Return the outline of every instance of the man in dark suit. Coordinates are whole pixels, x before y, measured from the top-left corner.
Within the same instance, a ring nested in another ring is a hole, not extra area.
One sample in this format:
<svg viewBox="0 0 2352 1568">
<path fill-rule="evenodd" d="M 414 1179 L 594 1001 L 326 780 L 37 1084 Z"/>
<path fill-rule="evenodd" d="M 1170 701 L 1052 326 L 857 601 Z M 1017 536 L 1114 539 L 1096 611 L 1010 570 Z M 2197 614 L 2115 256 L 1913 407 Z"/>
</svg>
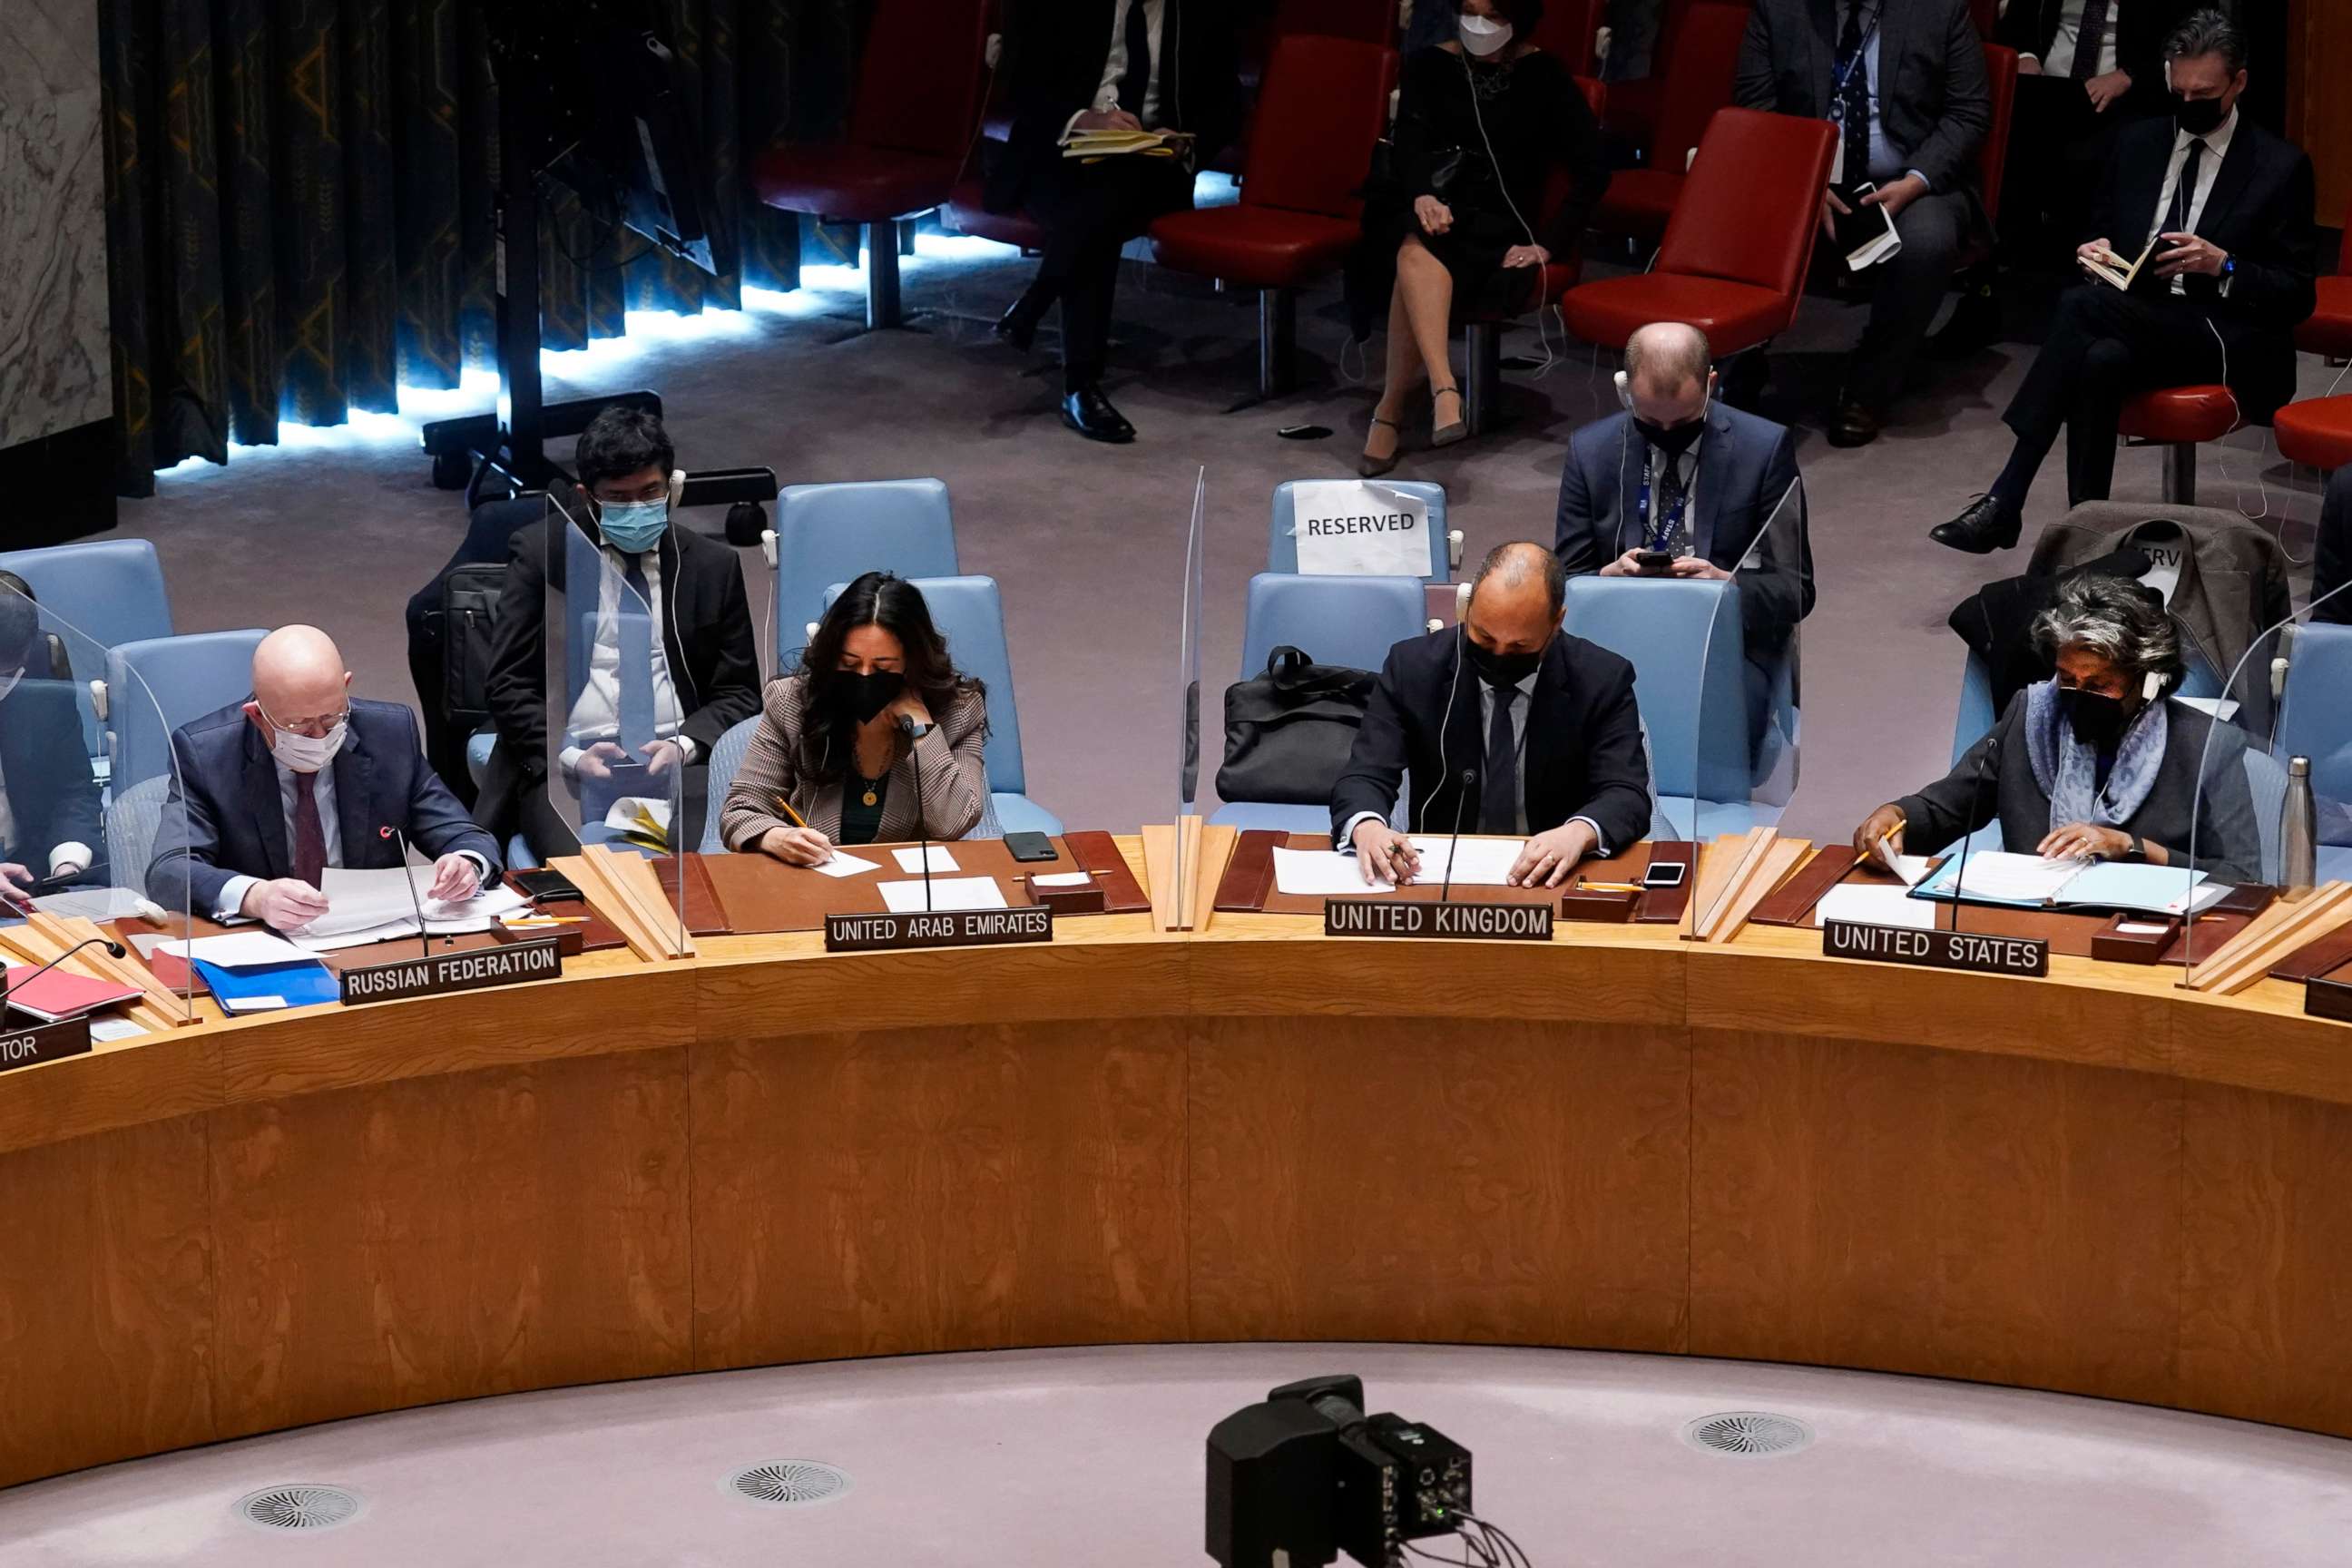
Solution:
<svg viewBox="0 0 2352 1568">
<path fill-rule="evenodd" d="M 2008 462 L 1987 493 L 1930 534 L 1939 544 L 1985 554 L 2018 542 L 2025 497 L 2061 428 L 2066 433 L 2070 505 L 2109 496 L 2120 407 L 2127 396 L 2150 388 L 2217 382 L 2229 384 L 2245 422 L 2264 422 L 2294 394 L 2294 328 L 2315 308 L 2314 173 L 2306 154 L 2237 112 L 2246 81 L 2244 38 L 2231 21 L 2210 9 L 2189 17 L 2164 49 L 2175 105 L 2172 119 L 2139 122 L 2120 135 L 2094 212 L 2095 237 L 2077 251 L 2083 260 L 2119 255 L 2126 267 L 2154 244 L 2128 292 L 2089 278 L 2062 296 L 2052 330 L 2003 418 L 2018 437 Z"/>
<path fill-rule="evenodd" d="M 577 794 L 583 820 L 601 820 L 613 801 L 626 795 L 682 799 L 672 841 L 690 847 L 698 840 L 709 757 L 725 731 L 758 711 L 760 683 L 752 623 L 737 556 L 729 546 L 670 526 L 676 454 L 657 417 L 640 410 L 615 407 L 600 414 L 581 436 L 575 454 L 580 486 L 551 486 L 551 521 L 516 532 L 493 633 L 485 697 L 499 737 L 475 811 L 479 822 L 501 835 L 519 829 L 541 855 L 574 853 L 578 831 L 550 799 L 545 622 L 550 588 L 579 605 L 571 628 L 579 645 L 566 644 L 571 689 L 562 699 L 563 739 L 556 755 L 567 794 Z"/>
<path fill-rule="evenodd" d="M 1192 205 L 1192 160 L 1151 154 L 1066 160 L 1061 145 L 1073 130 L 1173 130 L 1192 134 L 1197 159 L 1213 158 L 1241 127 L 1233 0 L 1028 0 L 1013 11 L 1006 46 L 1015 116 L 1006 147 L 987 184 L 987 206 L 996 212 L 1026 208 L 1049 237 L 1034 281 L 997 326 L 999 335 L 1025 351 L 1045 311 L 1058 299 L 1062 306 L 1065 385 L 1060 412 L 1063 423 L 1091 440 L 1130 442 L 1135 433 L 1101 388 L 1121 247 L 1159 216 Z"/>
<path fill-rule="evenodd" d="M 1706 336 L 1685 323 L 1661 322 L 1638 330 L 1626 342 L 1622 411 L 1572 434 L 1558 500 L 1555 552 L 1568 575 L 1660 576 L 1723 580 L 1740 571 L 1753 551 L 1760 557 L 1742 573 L 1743 602 L 1760 595 L 1759 627 L 1785 630 L 1811 612 L 1815 595 L 1794 440 L 1788 428 L 1721 404 Z M 1640 558 L 1649 552 L 1672 557 L 1664 570 L 1646 573 Z"/>
<path fill-rule="evenodd" d="M 1996 27 L 1995 40 L 2019 52 L 2019 68 L 2002 196 L 2002 237 L 2025 247 L 2018 255 L 2047 253 L 2054 265 L 2085 237 L 2084 195 L 2095 187 L 2122 129 L 2141 120 L 2169 114 L 2162 70 L 2162 47 L 2187 9 L 2180 0 L 2012 0 Z"/>
<path fill-rule="evenodd" d="M 43 879 L 87 873 L 98 858 L 95 847 L 102 843 L 99 790 L 94 781 L 71 681 L 49 679 L 51 657 L 34 601 L 24 592 L 0 585 L 0 904 L 13 903 Z"/>
<path fill-rule="evenodd" d="M 1964 237 L 1981 218 L 1975 185 L 1977 152 L 1990 125 L 1990 104 L 1983 52 L 1965 0 L 1756 0 L 1734 84 L 1739 107 L 1834 121 L 1840 144 L 1821 218 L 1830 233 L 1853 188 L 1868 180 L 1877 188 L 1859 200 L 1890 214 L 1902 244 L 1899 252 L 1869 269 L 1876 274 L 1869 322 L 1851 359 L 1827 434 L 1834 446 L 1853 447 L 1874 441 L 1916 350 L 1948 287 Z"/>
<path fill-rule="evenodd" d="M 1566 580 L 1556 556 L 1538 543 L 1498 546 L 1482 563 L 1460 627 L 1395 644 L 1376 683 L 1348 763 L 1333 786 L 1333 842 L 1358 854 L 1366 880 L 1410 881 L 1421 868 L 1411 841 L 1388 826 L 1406 771 L 1415 783 L 1414 828 L 1529 837 L 1511 871 L 1517 886 L 1559 886 L 1587 855 L 1612 853 L 1642 838 L 1652 817 L 1651 778 L 1630 663 L 1559 628 Z"/>
<path fill-rule="evenodd" d="M 164 905 L 217 918 L 250 917 L 282 931 L 296 931 L 328 910 L 320 877 L 327 868 L 390 868 L 403 865 L 403 846 L 388 828 L 436 860 L 432 899 L 467 899 L 501 872 L 497 843 L 476 825 L 423 758 L 415 716 L 403 705 L 352 700 L 341 656 L 327 635 L 312 626 L 278 628 L 258 645 L 253 659 L 253 698 L 184 724 L 172 736 L 176 770 L 145 878 L 151 896 Z"/>
</svg>

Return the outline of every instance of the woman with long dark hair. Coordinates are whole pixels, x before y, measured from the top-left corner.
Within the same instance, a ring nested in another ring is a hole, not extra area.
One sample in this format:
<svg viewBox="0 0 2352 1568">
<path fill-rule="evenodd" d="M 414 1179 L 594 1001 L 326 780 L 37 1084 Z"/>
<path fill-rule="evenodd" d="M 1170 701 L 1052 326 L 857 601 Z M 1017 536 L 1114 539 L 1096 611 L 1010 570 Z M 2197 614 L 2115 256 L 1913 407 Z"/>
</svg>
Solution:
<svg viewBox="0 0 2352 1568">
<path fill-rule="evenodd" d="M 919 589 L 887 573 L 867 573 L 848 585 L 820 622 L 797 670 L 769 684 L 761 719 L 722 805 L 721 836 L 731 850 L 765 853 L 793 865 L 820 866 L 838 845 L 963 837 L 982 821 L 987 801 L 983 684 L 957 671 Z M 918 770 L 922 819 L 917 816 Z"/>
</svg>

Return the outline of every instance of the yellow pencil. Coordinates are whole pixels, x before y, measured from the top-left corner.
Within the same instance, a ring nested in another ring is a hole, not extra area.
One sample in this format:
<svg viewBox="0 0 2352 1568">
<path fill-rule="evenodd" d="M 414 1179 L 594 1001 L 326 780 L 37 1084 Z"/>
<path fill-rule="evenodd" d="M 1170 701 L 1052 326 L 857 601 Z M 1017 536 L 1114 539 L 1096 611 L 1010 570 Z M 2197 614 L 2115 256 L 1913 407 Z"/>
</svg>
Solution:
<svg viewBox="0 0 2352 1568">
<path fill-rule="evenodd" d="M 780 795 L 775 797 L 776 805 L 790 819 L 793 824 L 805 830 L 809 828 L 808 824 L 783 795 Z"/>
</svg>

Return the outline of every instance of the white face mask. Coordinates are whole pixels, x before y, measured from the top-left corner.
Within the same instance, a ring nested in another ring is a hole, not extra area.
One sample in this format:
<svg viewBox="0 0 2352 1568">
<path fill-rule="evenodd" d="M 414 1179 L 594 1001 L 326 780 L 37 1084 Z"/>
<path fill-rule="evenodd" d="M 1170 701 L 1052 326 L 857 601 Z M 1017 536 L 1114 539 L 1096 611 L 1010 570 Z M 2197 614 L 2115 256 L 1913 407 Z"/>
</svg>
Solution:
<svg viewBox="0 0 2352 1568">
<path fill-rule="evenodd" d="M 1458 16 L 1458 34 L 1463 47 L 1469 54 L 1482 58 L 1494 55 L 1507 46 L 1514 34 L 1513 25 L 1489 17 L 1465 14 Z"/>
<path fill-rule="evenodd" d="M 0 678 L 0 700 L 5 700 L 24 679 L 25 670 L 21 668 Z"/>
<path fill-rule="evenodd" d="M 310 737 L 280 727 L 268 718 L 266 710 L 263 716 L 270 724 L 272 755 L 278 763 L 294 773 L 310 773 L 324 770 L 340 752 L 348 733 L 348 718 L 339 720 L 325 737 Z"/>
</svg>

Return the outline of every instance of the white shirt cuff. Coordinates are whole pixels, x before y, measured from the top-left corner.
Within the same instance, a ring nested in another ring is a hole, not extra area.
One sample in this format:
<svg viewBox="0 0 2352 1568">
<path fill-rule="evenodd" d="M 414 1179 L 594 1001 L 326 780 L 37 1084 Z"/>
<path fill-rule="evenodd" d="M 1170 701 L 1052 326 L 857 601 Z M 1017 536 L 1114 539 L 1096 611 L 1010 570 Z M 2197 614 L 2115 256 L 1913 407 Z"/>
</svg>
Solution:
<svg viewBox="0 0 2352 1568">
<path fill-rule="evenodd" d="M 1926 188 L 1932 192 L 1933 188 L 1932 183 L 1924 173 L 1916 169 L 1906 170 L 1906 174 L 1918 178 Z"/>
<path fill-rule="evenodd" d="M 89 847 L 79 841 L 68 841 L 54 847 L 49 860 L 50 875 L 57 875 L 68 869 L 87 870 L 94 858 Z"/>
<path fill-rule="evenodd" d="M 1601 826 L 1596 821 L 1589 816 L 1579 815 L 1569 819 L 1570 823 L 1579 822 L 1584 823 L 1591 831 L 1595 843 L 1594 853 L 1597 857 L 1605 858 L 1612 853 Z"/>
<path fill-rule="evenodd" d="M 1380 813 L 1367 811 L 1358 813 L 1346 823 L 1337 840 L 1336 847 L 1342 851 L 1352 851 L 1352 837 L 1355 827 L 1367 820 L 1385 822 L 1386 818 Z"/>
<path fill-rule="evenodd" d="M 233 876 L 224 884 L 215 910 L 215 917 L 223 921 L 242 917 L 242 903 L 247 892 L 259 882 L 259 879 L 247 875 Z"/>
<path fill-rule="evenodd" d="M 672 740 L 680 750 L 682 764 L 691 765 L 697 759 L 698 753 L 696 742 L 683 732 L 668 738 Z"/>
</svg>

